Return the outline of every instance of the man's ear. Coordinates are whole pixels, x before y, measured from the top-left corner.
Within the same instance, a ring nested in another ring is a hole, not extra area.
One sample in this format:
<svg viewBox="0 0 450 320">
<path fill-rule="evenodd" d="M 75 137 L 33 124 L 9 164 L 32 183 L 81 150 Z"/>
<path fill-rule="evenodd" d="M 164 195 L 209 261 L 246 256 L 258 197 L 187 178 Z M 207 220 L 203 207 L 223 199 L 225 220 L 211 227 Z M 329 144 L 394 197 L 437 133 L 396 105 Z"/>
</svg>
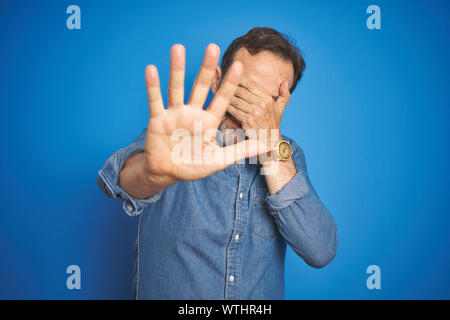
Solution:
<svg viewBox="0 0 450 320">
<path fill-rule="evenodd" d="M 218 90 L 220 80 L 222 75 L 222 72 L 219 66 L 217 66 L 216 69 L 214 76 L 212 80 L 211 87 L 211 91 L 212 89 L 213 94 L 216 94 L 217 88 Z"/>
</svg>

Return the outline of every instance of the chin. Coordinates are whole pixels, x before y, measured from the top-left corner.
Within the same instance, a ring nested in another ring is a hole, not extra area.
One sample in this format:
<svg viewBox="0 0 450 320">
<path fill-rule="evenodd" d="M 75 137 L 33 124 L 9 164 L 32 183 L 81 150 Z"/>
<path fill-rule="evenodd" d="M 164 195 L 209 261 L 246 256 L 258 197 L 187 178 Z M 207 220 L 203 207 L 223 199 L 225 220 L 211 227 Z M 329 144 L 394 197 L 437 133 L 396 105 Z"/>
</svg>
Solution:
<svg viewBox="0 0 450 320">
<path fill-rule="evenodd" d="M 232 116 L 227 112 L 224 117 L 224 121 L 227 129 L 242 129 L 242 126 L 240 121 Z"/>
<path fill-rule="evenodd" d="M 225 116 L 221 123 L 219 127 L 219 131 L 221 135 L 222 136 L 220 140 L 222 145 L 230 145 L 234 144 L 243 140 L 245 140 L 245 134 L 241 126 L 237 126 L 237 124 L 230 118 L 226 116 Z"/>
<path fill-rule="evenodd" d="M 218 129 L 222 131 L 226 130 L 227 129 L 233 129 L 233 128 L 230 124 L 230 120 L 228 116 L 226 115 L 225 115 L 222 120 L 220 124 Z"/>
</svg>

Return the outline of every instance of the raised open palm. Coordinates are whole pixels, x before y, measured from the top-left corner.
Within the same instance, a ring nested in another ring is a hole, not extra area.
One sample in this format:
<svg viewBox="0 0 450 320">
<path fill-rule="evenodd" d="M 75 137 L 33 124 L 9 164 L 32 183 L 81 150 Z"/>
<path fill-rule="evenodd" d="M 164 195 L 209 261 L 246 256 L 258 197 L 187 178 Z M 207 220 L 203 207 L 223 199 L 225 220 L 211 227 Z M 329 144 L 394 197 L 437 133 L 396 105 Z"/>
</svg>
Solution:
<svg viewBox="0 0 450 320">
<path fill-rule="evenodd" d="M 233 63 L 226 75 L 219 89 L 207 109 L 203 111 L 203 106 L 207 97 L 220 55 L 220 50 L 217 45 L 211 44 L 207 47 L 201 68 L 195 80 L 188 103 L 184 105 L 185 50 L 182 45 L 174 45 L 171 50 L 170 67 L 170 76 L 168 92 L 168 104 L 165 110 L 161 94 L 158 72 L 156 67 L 152 65 L 146 67 L 146 83 L 149 102 L 150 114 L 145 147 L 145 161 L 148 173 L 154 176 L 169 177 L 175 180 L 194 180 L 201 179 L 225 168 L 234 162 L 244 158 L 251 157 L 264 151 L 264 145 L 255 140 L 248 140 L 223 148 L 218 146 L 214 140 L 215 132 L 223 118 L 228 105 L 236 90 L 242 73 L 242 66 L 239 62 Z M 195 145 L 200 147 L 194 150 Z"/>
</svg>

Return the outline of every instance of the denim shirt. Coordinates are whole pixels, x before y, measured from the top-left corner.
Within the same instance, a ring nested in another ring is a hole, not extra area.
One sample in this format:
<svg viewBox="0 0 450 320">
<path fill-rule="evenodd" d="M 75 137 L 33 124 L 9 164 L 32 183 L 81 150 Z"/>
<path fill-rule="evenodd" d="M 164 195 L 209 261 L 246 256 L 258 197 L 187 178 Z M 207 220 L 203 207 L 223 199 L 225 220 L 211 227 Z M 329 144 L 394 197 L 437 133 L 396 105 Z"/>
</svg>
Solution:
<svg viewBox="0 0 450 320">
<path fill-rule="evenodd" d="M 269 195 L 264 175 L 260 173 L 261 166 L 245 161 L 233 164 L 224 170 L 197 181 L 181 181 L 146 199 L 136 199 L 125 192 L 119 185 L 119 172 L 128 158 L 144 149 L 146 130 L 130 145 L 114 153 L 99 172 L 98 185 L 105 194 L 122 201 L 124 211 L 131 216 L 139 216 L 135 248 L 135 264 L 134 293 L 136 299 L 284 299 L 284 262 L 287 243 L 310 266 L 317 268 L 327 265 L 335 256 L 337 245 L 337 230 L 333 219 L 318 197 L 308 178 L 303 151 L 296 143 L 286 137 L 293 147 L 293 156 L 297 173 L 283 188 L 273 195 Z"/>
</svg>

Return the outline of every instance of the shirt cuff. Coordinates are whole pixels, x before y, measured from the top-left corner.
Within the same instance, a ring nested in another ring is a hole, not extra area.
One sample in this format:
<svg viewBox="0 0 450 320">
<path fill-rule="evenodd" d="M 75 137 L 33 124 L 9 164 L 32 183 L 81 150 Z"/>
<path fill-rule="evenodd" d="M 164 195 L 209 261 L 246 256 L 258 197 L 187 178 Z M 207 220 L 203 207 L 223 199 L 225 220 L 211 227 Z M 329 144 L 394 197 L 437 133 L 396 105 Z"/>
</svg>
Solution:
<svg viewBox="0 0 450 320">
<path fill-rule="evenodd" d="M 308 185 L 305 177 L 301 169 L 287 184 L 276 193 L 271 195 L 268 193 L 266 197 L 266 202 L 267 206 L 271 212 L 275 212 L 285 208 L 292 204 L 293 202 L 302 198 L 309 193 L 310 189 Z"/>
<path fill-rule="evenodd" d="M 98 173 L 99 176 L 98 181 L 99 186 L 110 198 L 119 199 L 123 201 L 123 210 L 130 216 L 136 216 L 142 213 L 145 208 L 150 204 L 156 202 L 161 197 L 163 190 L 145 199 L 138 199 L 133 197 L 120 187 L 119 180 L 120 171 L 127 160 L 137 153 L 144 151 L 144 148 L 139 143 L 133 143 L 125 148 L 118 151 L 108 159 L 103 167 Z"/>
</svg>

